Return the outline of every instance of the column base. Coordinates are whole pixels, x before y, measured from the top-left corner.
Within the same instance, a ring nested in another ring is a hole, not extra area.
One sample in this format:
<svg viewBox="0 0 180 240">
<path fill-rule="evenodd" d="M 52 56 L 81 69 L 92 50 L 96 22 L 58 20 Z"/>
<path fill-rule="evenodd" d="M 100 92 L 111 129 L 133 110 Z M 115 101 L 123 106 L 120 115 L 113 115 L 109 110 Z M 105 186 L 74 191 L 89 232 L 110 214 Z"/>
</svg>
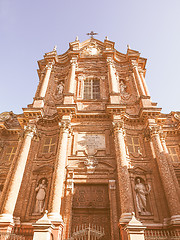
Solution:
<svg viewBox="0 0 180 240">
<path fill-rule="evenodd" d="M 53 212 L 48 214 L 48 218 L 50 219 L 52 223 L 55 227 L 52 232 L 54 237 L 54 239 L 59 240 L 63 239 L 62 238 L 63 231 L 64 225 L 64 221 L 63 223 L 62 217 L 59 213 Z"/>
<path fill-rule="evenodd" d="M 129 223 L 129 222 L 132 218 L 132 213 L 122 213 L 120 219 L 119 220 L 119 224 L 125 224 Z"/>
<path fill-rule="evenodd" d="M 62 103 L 67 104 L 74 104 L 74 94 L 67 94 L 69 95 L 65 95 L 64 98 L 64 102 Z"/>
<path fill-rule="evenodd" d="M 53 229 L 55 228 L 54 226 L 48 218 L 47 216 L 47 212 L 46 212 L 43 217 L 36 222 L 37 223 L 32 224 L 32 225 L 34 229 L 34 231 L 33 240 L 37 240 L 41 239 L 46 240 L 51 240 L 52 238 L 51 234 Z"/>
<path fill-rule="evenodd" d="M 43 108 L 44 106 L 44 102 L 41 98 L 40 100 L 35 100 L 33 104 L 33 108 Z"/>
<path fill-rule="evenodd" d="M 60 214 L 55 212 L 50 212 L 52 213 L 48 213 L 48 218 L 50 219 L 53 224 L 55 223 L 53 222 L 62 223 L 63 225 L 63 220 L 61 215 Z"/>
<path fill-rule="evenodd" d="M 172 216 L 171 216 L 170 220 L 170 224 L 173 225 L 180 225 L 180 215 L 174 215 Z"/>
<path fill-rule="evenodd" d="M 121 97 L 120 97 L 119 93 L 116 94 L 115 92 L 114 94 L 110 94 L 110 103 L 113 104 L 120 104 Z"/>
<path fill-rule="evenodd" d="M 12 230 L 12 229 L 14 226 L 13 216 L 10 214 L 0 214 L 0 232 L 10 233 Z"/>
</svg>

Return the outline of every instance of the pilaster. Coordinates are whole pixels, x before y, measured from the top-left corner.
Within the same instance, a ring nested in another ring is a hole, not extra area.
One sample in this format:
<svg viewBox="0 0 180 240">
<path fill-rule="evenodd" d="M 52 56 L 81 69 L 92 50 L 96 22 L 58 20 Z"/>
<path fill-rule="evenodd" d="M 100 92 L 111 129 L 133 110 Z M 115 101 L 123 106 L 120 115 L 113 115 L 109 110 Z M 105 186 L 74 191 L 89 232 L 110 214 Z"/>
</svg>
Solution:
<svg viewBox="0 0 180 240">
<path fill-rule="evenodd" d="M 67 154 L 67 146 L 69 133 L 70 127 L 70 123 L 71 117 L 65 114 L 62 118 L 61 122 L 59 123 L 60 127 L 60 133 L 58 146 L 56 162 L 54 175 L 53 178 L 53 183 L 52 187 L 50 203 L 49 206 L 50 212 L 48 216 L 55 226 L 56 222 L 57 223 L 63 224 L 62 216 L 60 214 L 61 206 L 61 202 L 64 184 L 64 180 L 66 168 Z"/>
<path fill-rule="evenodd" d="M 35 133 L 36 133 L 36 129 L 34 125 L 28 125 L 24 127 L 24 136 L 20 150 L 18 157 L 16 161 L 15 165 L 12 165 L 14 169 L 11 169 L 12 174 L 11 176 L 11 180 L 9 183 L 6 193 L 5 199 L 2 205 L 1 209 L 0 222 L 0 226 L 5 224 L 6 223 L 7 226 L 13 223 L 13 214 L 17 199 L 20 188 L 24 173 L 27 160 L 31 144 L 32 139 Z"/>
<path fill-rule="evenodd" d="M 72 57 L 70 61 L 70 68 L 68 77 L 66 90 L 64 98 L 64 104 L 74 104 L 74 100 L 75 88 L 75 75 L 77 64 L 77 57 Z"/>
<path fill-rule="evenodd" d="M 160 131 L 159 127 L 156 125 L 150 125 L 149 128 L 156 157 L 158 166 L 164 189 L 170 213 L 171 214 L 172 224 L 179 224 L 180 222 L 180 204 L 178 195 L 172 176 L 167 159 L 164 153 L 164 150 L 161 142 L 159 133 Z"/>
<path fill-rule="evenodd" d="M 113 104 L 119 104 L 120 102 L 120 97 L 119 92 L 120 94 L 119 88 L 119 84 L 116 74 L 116 72 L 112 57 L 108 56 L 106 60 L 107 61 L 108 69 L 108 74 L 109 86 L 110 98 L 110 102 Z"/>
<path fill-rule="evenodd" d="M 52 69 L 53 66 L 55 62 L 53 61 L 55 60 L 50 60 L 52 61 L 49 61 L 45 68 L 45 73 L 44 78 L 41 85 L 39 93 L 39 96 L 35 99 L 33 104 L 33 108 L 43 108 L 44 106 L 44 98 L 46 94 L 49 82 Z"/>
<path fill-rule="evenodd" d="M 117 188 L 116 190 L 116 185 L 115 180 L 109 180 L 109 191 L 110 207 L 111 224 L 111 236 L 112 236 L 111 240 L 118 240 L 119 238 L 118 220 L 117 211 L 117 207 L 116 192 Z"/>
<path fill-rule="evenodd" d="M 124 124 L 123 120 L 121 116 L 120 115 L 118 120 L 117 115 L 113 123 L 114 128 L 115 146 L 117 162 L 117 166 L 118 178 L 119 187 L 120 193 L 119 191 L 121 202 L 120 200 L 121 208 L 121 216 L 120 220 L 119 220 L 121 224 L 129 222 L 131 215 L 132 210 L 133 212 L 133 201 L 131 187 L 128 169 L 128 163 L 126 153 L 126 146 L 124 136 L 125 135 Z"/>
</svg>

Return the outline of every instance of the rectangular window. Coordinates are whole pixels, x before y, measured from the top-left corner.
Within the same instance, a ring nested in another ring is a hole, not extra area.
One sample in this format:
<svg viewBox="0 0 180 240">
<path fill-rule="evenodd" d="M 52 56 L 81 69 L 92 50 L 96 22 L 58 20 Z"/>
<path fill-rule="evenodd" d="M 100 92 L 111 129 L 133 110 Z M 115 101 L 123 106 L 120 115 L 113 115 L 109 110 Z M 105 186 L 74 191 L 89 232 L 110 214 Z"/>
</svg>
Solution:
<svg viewBox="0 0 180 240">
<path fill-rule="evenodd" d="M 43 153 L 48 153 L 56 151 L 55 150 L 56 140 L 56 136 L 52 136 L 54 137 L 46 137 L 45 140 L 43 148 Z"/>
<path fill-rule="evenodd" d="M 8 147 L 6 151 L 5 158 L 6 163 L 7 161 L 11 162 L 13 159 L 16 152 L 17 146 L 10 146 L 12 147 Z"/>
<path fill-rule="evenodd" d="M 135 136 L 127 136 L 127 139 L 128 149 L 130 153 L 138 153 L 138 152 L 140 149 L 139 137 Z"/>
<path fill-rule="evenodd" d="M 172 147 L 168 147 L 168 150 L 170 155 L 173 162 L 178 162 L 179 160 L 177 149 L 175 146 L 170 146 Z"/>
<path fill-rule="evenodd" d="M 100 99 L 100 81 L 97 79 L 87 78 L 84 82 L 84 99 L 91 100 L 96 99 Z"/>
</svg>

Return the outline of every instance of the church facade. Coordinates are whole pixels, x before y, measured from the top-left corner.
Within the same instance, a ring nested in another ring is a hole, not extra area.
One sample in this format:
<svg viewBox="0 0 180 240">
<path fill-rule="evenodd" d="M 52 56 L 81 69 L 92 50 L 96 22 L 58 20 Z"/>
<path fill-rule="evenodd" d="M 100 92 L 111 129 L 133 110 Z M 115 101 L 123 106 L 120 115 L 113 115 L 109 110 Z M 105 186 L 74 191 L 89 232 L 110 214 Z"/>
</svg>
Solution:
<svg viewBox="0 0 180 240">
<path fill-rule="evenodd" d="M 49 239 L 78 239 L 127 240 L 132 231 L 140 234 L 138 239 L 180 239 L 180 134 L 180 112 L 173 112 L 164 115 L 156 103 L 152 102 L 145 80 L 146 68 L 146 59 L 140 56 L 139 52 L 128 48 L 126 54 L 118 52 L 114 47 L 114 43 L 106 38 L 103 43 L 92 37 L 81 44 L 78 39 L 69 44 L 69 49 L 62 55 L 57 54 L 56 48 L 51 52 L 45 54 L 43 59 L 38 62 L 39 84 L 33 102 L 23 109 L 23 113 L 17 115 L 12 112 L 5 112 L 0 114 L 0 231 L 25 237 L 25 239 L 48 239 L 40 238 L 38 234 L 50 233 Z"/>
</svg>

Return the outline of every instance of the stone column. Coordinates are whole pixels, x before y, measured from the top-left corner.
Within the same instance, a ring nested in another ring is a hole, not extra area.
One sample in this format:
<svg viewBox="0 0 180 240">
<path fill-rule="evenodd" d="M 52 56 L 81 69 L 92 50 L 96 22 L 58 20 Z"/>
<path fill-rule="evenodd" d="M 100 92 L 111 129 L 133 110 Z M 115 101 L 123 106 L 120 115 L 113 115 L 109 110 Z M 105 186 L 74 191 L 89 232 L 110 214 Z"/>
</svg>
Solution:
<svg viewBox="0 0 180 240">
<path fill-rule="evenodd" d="M 75 80 L 75 72 L 77 64 L 77 58 L 72 58 L 70 61 L 70 67 L 71 65 L 70 70 L 68 80 L 67 92 L 73 94 L 74 94 Z"/>
<path fill-rule="evenodd" d="M 43 107 L 44 105 L 44 103 L 43 98 L 45 97 L 49 82 L 51 72 L 54 62 L 53 60 L 53 62 L 49 62 L 46 66 L 45 69 L 45 73 L 44 78 L 41 85 L 39 93 L 39 99 L 36 99 L 34 102 L 33 107 Z"/>
<path fill-rule="evenodd" d="M 50 210 L 48 216 L 53 223 L 56 222 L 62 223 L 63 222 L 62 218 L 60 214 L 61 205 L 61 201 L 63 190 L 64 184 L 64 180 L 66 168 L 67 156 L 67 148 L 68 140 L 70 125 L 70 116 L 63 116 L 63 117 L 60 124 L 60 134 L 58 148 L 57 152 L 57 156 L 54 174 L 53 178 L 53 182 L 51 194 L 50 204 L 49 208 Z"/>
<path fill-rule="evenodd" d="M 150 95 L 146 82 L 144 76 L 144 72 L 142 71 L 144 70 L 140 71 L 140 75 L 142 82 L 146 95 L 146 96 L 150 96 Z"/>
<path fill-rule="evenodd" d="M 136 63 L 132 63 L 133 69 L 133 70 L 137 83 L 140 95 L 140 96 L 144 95 L 142 96 L 146 96 L 146 95 L 142 81 L 139 73 L 137 64 Z"/>
<path fill-rule="evenodd" d="M 107 57 L 108 73 L 109 76 L 108 77 L 109 81 L 110 93 L 119 93 L 119 82 L 117 81 L 116 72 L 115 74 L 115 69 L 112 58 L 111 57 Z"/>
<path fill-rule="evenodd" d="M 74 104 L 74 100 L 75 88 L 75 74 L 77 63 L 77 58 L 72 58 L 70 61 L 70 69 L 67 81 L 66 92 L 64 98 L 64 104 Z"/>
<path fill-rule="evenodd" d="M 164 190 L 168 204 L 169 210 L 171 215 L 171 219 L 172 223 L 180 222 L 180 204 L 177 191 L 172 177 L 168 162 L 165 156 L 164 151 L 160 138 L 159 134 L 159 130 L 158 126 L 149 126 L 151 136 L 157 160 L 157 162 L 160 174 L 164 188 Z"/>
<path fill-rule="evenodd" d="M 110 207 L 111 224 L 111 238 L 112 236 L 111 240 L 118 240 L 119 238 L 118 220 L 117 212 L 117 208 L 116 191 L 116 187 L 115 180 L 109 180 L 109 191 Z"/>
<path fill-rule="evenodd" d="M 29 152 L 31 144 L 31 142 L 35 132 L 35 127 L 33 126 L 27 125 L 29 126 L 25 126 L 24 133 L 24 137 L 17 160 L 15 165 L 7 191 L 7 195 L 6 195 L 4 203 L 1 209 L 0 222 L 0 226 L 2 222 L 13 222 L 13 214 L 15 206 L 19 192 L 24 173 Z"/>
<path fill-rule="evenodd" d="M 174 168 L 172 164 L 172 161 L 167 148 L 165 138 L 166 134 L 164 133 L 160 133 L 160 137 L 161 141 L 165 156 L 166 156 L 168 164 L 169 164 L 169 168 L 174 182 L 176 189 L 176 191 L 178 192 L 179 200 L 180 198 L 180 189 L 178 181 L 175 173 Z"/>
<path fill-rule="evenodd" d="M 67 178 L 66 193 L 65 200 L 65 204 L 64 221 L 63 238 L 66 239 L 70 238 L 71 234 L 72 222 L 72 206 L 73 202 L 74 186 L 74 181 L 73 179 L 74 175 L 73 171 L 68 171 Z"/>
<path fill-rule="evenodd" d="M 118 122 L 116 118 L 116 121 L 113 122 L 114 128 L 115 148 L 116 152 L 117 164 L 118 180 L 120 193 L 119 194 L 120 201 L 121 207 L 121 214 L 120 223 L 128 223 L 131 218 L 131 213 L 133 210 L 133 202 L 132 193 L 129 175 L 128 169 L 128 165 L 126 153 L 126 147 L 124 135 L 125 135 L 124 125 L 122 119 L 118 119 L 120 120 Z"/>
</svg>

